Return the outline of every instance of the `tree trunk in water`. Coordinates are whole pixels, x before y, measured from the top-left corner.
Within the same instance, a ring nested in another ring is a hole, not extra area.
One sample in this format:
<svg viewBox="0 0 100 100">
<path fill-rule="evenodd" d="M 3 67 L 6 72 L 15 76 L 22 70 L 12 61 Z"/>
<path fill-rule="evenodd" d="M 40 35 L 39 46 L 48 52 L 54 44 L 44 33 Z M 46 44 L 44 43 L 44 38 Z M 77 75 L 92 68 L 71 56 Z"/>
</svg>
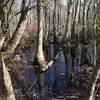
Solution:
<svg viewBox="0 0 100 100">
<path fill-rule="evenodd" d="M 7 90 L 7 100 L 16 100 L 14 93 L 13 87 L 11 81 L 10 75 L 5 65 L 4 60 L 2 57 L 2 67 L 3 71 L 4 83 Z"/>
<path fill-rule="evenodd" d="M 82 52 L 82 48 L 79 44 L 78 46 L 77 50 L 78 48 L 77 53 L 77 59 L 78 57 L 77 62 L 77 71 L 79 74 L 80 70 L 80 66 L 82 62 L 81 61 Z"/>
<path fill-rule="evenodd" d="M 96 66 L 96 40 L 94 40 L 94 55 L 93 59 L 94 57 L 93 61 L 94 59 L 93 64 L 95 68 Z"/>
<path fill-rule="evenodd" d="M 88 55 L 89 63 L 93 65 L 93 59 L 94 61 L 93 57 L 94 59 L 93 54 L 93 47 L 91 45 L 88 50 Z"/>
<path fill-rule="evenodd" d="M 37 0 L 37 11 L 38 23 L 38 27 L 37 42 L 37 48 L 35 58 L 36 63 L 37 63 L 41 70 L 41 67 L 44 67 L 42 66 L 45 62 L 45 60 L 43 52 L 43 26 L 44 20 L 43 16 L 44 12 L 43 13 L 43 8 L 41 8 L 42 5 L 40 0 Z M 40 93 L 40 100 L 44 100 L 45 96 L 44 95 L 43 89 L 44 91 L 44 73 L 40 73 L 38 72 L 36 73 L 37 77 L 40 91 L 41 95 Z"/>
<path fill-rule="evenodd" d="M 38 24 L 38 30 L 37 41 L 37 45 L 36 56 L 36 60 L 39 65 L 40 65 L 45 62 L 45 60 L 43 52 L 43 25 L 44 21 L 43 23 L 44 19 L 43 17 L 44 11 L 43 13 L 43 8 L 39 8 L 41 7 L 41 4 L 40 0 L 37 0 L 37 10 Z"/>
<path fill-rule="evenodd" d="M 95 90 L 96 84 L 100 74 L 100 68 L 97 72 L 96 77 L 92 85 L 91 90 L 91 91 L 90 95 L 89 100 L 95 100 L 94 96 L 95 92 Z"/>
<path fill-rule="evenodd" d="M 70 51 L 68 51 L 67 58 L 68 61 L 67 62 L 68 72 L 67 70 L 68 74 L 68 85 L 70 85 L 70 81 L 71 73 L 72 61 Z"/>
<path fill-rule="evenodd" d="M 37 78 L 38 82 L 37 80 L 39 87 L 40 95 L 39 99 L 41 100 L 45 100 L 45 94 L 44 81 L 44 73 L 37 73 L 36 76 L 37 74 Z"/>
<path fill-rule="evenodd" d="M 66 84 L 68 88 L 69 78 L 69 67 L 71 66 L 68 66 L 68 59 L 69 61 L 68 56 L 69 55 L 66 50 L 63 50 L 65 62 L 66 69 L 65 67 L 66 73 Z"/>
</svg>

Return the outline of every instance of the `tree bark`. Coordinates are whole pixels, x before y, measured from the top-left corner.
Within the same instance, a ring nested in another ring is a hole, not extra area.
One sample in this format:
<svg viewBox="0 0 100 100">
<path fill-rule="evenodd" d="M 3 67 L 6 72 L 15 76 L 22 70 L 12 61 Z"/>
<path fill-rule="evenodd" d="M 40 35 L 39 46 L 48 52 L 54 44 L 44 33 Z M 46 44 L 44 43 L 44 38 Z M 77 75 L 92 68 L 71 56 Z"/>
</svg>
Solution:
<svg viewBox="0 0 100 100">
<path fill-rule="evenodd" d="M 43 52 L 43 27 L 44 21 L 43 14 L 44 16 L 43 8 L 41 8 L 41 4 L 40 0 L 37 0 L 37 10 L 38 24 L 38 28 L 37 41 L 37 45 L 36 56 L 36 60 L 39 65 L 40 65 L 45 62 L 45 60 Z"/>
<path fill-rule="evenodd" d="M 22 2 L 22 6 L 21 7 L 22 11 L 21 14 L 20 19 L 14 32 L 12 37 L 8 42 L 4 51 L 3 50 L 0 54 L 1 57 L 5 56 L 6 58 L 8 55 L 8 58 L 10 54 L 13 53 L 17 46 L 23 34 L 26 27 L 26 26 L 28 19 L 29 12 L 28 7 L 29 7 L 28 2 L 27 2 L 24 0 Z"/>
<path fill-rule="evenodd" d="M 2 57 L 2 67 L 3 73 L 4 83 L 7 90 L 7 100 L 16 100 L 14 93 L 13 87 L 11 82 L 11 78 L 9 73 L 5 65 L 4 60 Z"/>
<path fill-rule="evenodd" d="M 89 100 L 95 100 L 94 96 L 95 92 L 95 89 L 97 81 L 100 75 L 100 69 L 98 69 L 95 80 L 94 81 L 91 88 L 91 92 L 90 95 Z"/>
</svg>

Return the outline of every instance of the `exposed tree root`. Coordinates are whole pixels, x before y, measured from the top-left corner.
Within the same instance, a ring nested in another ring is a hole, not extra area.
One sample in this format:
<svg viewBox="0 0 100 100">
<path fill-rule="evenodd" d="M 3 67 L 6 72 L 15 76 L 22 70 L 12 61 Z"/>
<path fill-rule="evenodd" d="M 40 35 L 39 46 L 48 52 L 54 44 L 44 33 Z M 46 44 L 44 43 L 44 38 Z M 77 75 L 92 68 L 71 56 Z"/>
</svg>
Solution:
<svg viewBox="0 0 100 100">
<path fill-rule="evenodd" d="M 52 60 L 48 62 L 40 63 L 39 65 L 35 65 L 35 67 L 34 67 L 36 71 L 42 73 L 46 71 L 51 67 L 54 62 L 54 60 Z"/>
<path fill-rule="evenodd" d="M 59 53 L 57 53 L 57 54 L 52 60 L 47 62 L 48 61 L 42 61 L 38 63 L 35 62 L 34 65 L 35 65 L 34 68 L 36 72 L 40 72 L 41 73 L 46 72 L 50 67 L 51 69 L 51 65 L 52 66 L 55 61 L 56 63 L 56 61 L 59 57 Z"/>
</svg>

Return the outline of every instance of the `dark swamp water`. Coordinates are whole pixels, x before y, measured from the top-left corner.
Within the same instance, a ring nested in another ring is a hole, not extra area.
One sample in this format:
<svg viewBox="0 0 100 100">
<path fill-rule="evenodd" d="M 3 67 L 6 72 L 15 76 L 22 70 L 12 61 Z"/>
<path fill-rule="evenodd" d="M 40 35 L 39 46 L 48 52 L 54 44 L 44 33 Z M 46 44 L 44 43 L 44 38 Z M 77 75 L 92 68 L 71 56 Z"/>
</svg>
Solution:
<svg viewBox="0 0 100 100">
<path fill-rule="evenodd" d="M 68 73 L 68 67 L 71 66 L 72 62 L 70 58 L 69 60 L 70 57 L 69 56 L 67 60 L 67 64 L 66 66 L 64 54 L 61 49 L 60 51 L 59 58 L 56 64 L 53 64 L 44 74 L 44 91 L 40 92 L 39 87 L 39 86 L 36 75 L 34 70 L 34 66 L 29 67 L 31 66 L 27 64 L 26 64 L 24 68 L 24 71 L 22 73 L 24 76 L 28 81 L 30 85 L 29 92 L 30 90 L 33 94 L 32 100 L 39 100 L 39 95 L 43 93 L 44 95 L 45 93 L 45 100 L 55 100 L 57 99 L 51 99 L 54 98 L 58 98 L 57 100 L 85 100 L 84 97 L 85 95 L 86 97 L 85 88 L 81 86 L 80 85 L 80 90 L 79 88 L 77 93 L 77 89 L 75 87 L 71 87 L 68 81 L 69 80 L 68 77 L 69 76 Z M 76 68 L 76 72 L 77 76 L 80 76 L 81 78 L 80 73 L 80 64 L 82 60 L 81 61 L 82 57 L 82 52 L 80 52 L 80 56 L 79 54 L 78 59 L 74 59 L 74 65 Z M 26 59 L 26 62 L 30 62 L 34 60 L 34 56 L 33 56 L 35 52 L 32 48 L 30 51 L 31 51 L 30 54 L 27 55 L 24 60 Z M 88 56 L 91 60 L 89 61 L 92 62 L 92 51 L 90 50 L 88 54 Z M 50 49 L 50 58 L 53 58 L 53 49 Z M 64 98 L 70 96 L 73 97 L 74 95 L 76 95 L 76 97 L 71 99 L 66 99 Z M 82 98 L 84 99 L 79 99 Z M 79 92 L 81 93 L 78 93 Z"/>
<path fill-rule="evenodd" d="M 49 100 L 50 97 L 53 97 L 59 95 L 63 95 L 65 93 L 68 86 L 67 85 L 67 77 L 68 77 L 66 73 L 66 68 L 64 56 L 63 52 L 61 50 L 58 61 L 57 60 L 57 64 L 53 64 L 44 74 L 44 89 L 46 97 L 45 100 Z M 24 71 L 24 76 L 25 76 L 27 80 L 29 80 L 31 88 L 31 90 L 36 92 L 37 94 L 41 93 L 39 91 L 38 83 L 37 82 L 37 78 L 35 73 L 34 68 L 31 68 L 27 67 L 27 64 Z M 28 58 L 28 62 L 29 62 L 35 59 L 31 56 L 32 54 L 31 54 L 26 58 Z M 50 58 L 53 58 L 53 49 L 51 49 L 50 52 L 51 53 Z M 35 100 L 36 97 L 33 97 L 33 100 Z M 33 55 L 34 55 L 34 52 L 36 51 L 32 51 Z"/>
<path fill-rule="evenodd" d="M 36 74 L 34 69 L 34 65 L 33 65 L 29 63 L 34 62 L 34 60 L 35 50 L 33 48 L 35 47 L 32 47 L 28 49 L 27 53 L 24 53 L 21 55 L 23 60 L 23 65 L 20 72 L 25 78 L 29 84 L 29 87 L 25 94 L 25 95 L 20 92 L 20 88 L 14 88 L 17 100 L 40 100 L 39 97 L 40 94 L 44 94 L 45 95 L 45 99 L 43 100 L 86 100 L 88 99 L 84 99 L 87 95 L 86 89 L 81 85 L 81 80 L 78 81 L 79 82 L 79 86 L 78 88 L 70 85 L 69 78 L 68 70 L 70 66 L 71 68 L 72 63 L 71 58 L 69 54 L 67 56 L 67 65 L 66 63 L 64 54 L 62 50 L 59 50 L 59 56 L 56 63 L 53 64 L 44 74 L 44 90 L 41 92 L 39 89 L 39 83 L 38 83 Z M 77 58 L 74 59 L 74 64 L 76 72 L 77 78 L 77 80 L 81 77 L 81 70 L 80 65 L 82 61 L 82 51 L 80 47 L 78 50 L 79 54 Z M 48 54 L 51 60 L 53 58 L 54 52 L 53 46 L 52 44 L 49 52 L 51 53 L 49 54 Z M 92 50 L 89 50 L 88 52 L 88 56 L 90 60 L 89 62 L 91 62 L 93 61 Z M 31 94 L 32 98 L 30 99 L 25 97 L 26 94 L 29 95 Z M 14 82 L 14 87 L 16 87 L 18 83 L 16 82 Z M 46 59 L 46 55 L 44 54 Z"/>
</svg>

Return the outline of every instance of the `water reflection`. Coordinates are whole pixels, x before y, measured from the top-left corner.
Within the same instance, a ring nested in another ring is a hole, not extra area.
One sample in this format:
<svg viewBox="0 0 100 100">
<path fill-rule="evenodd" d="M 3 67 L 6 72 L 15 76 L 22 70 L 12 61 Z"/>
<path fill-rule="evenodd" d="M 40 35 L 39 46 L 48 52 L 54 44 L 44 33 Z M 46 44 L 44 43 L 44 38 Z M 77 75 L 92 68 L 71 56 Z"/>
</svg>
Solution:
<svg viewBox="0 0 100 100">
<path fill-rule="evenodd" d="M 48 100 L 49 97 L 53 97 L 57 95 L 63 95 L 66 90 L 67 86 L 67 83 L 66 76 L 67 78 L 66 74 L 67 76 L 66 72 L 66 68 L 64 56 L 63 52 L 61 50 L 59 60 L 58 62 L 60 63 L 56 65 L 57 64 L 52 65 L 52 66 L 44 75 L 45 79 L 44 77 L 44 84 L 45 90 L 46 100 Z M 36 76 L 34 70 L 31 68 L 26 68 L 24 72 L 26 78 L 29 82 L 31 87 L 29 88 L 32 90 L 36 92 L 37 93 L 39 93 L 39 90 Z M 53 54 L 52 55 L 53 57 Z"/>
</svg>

